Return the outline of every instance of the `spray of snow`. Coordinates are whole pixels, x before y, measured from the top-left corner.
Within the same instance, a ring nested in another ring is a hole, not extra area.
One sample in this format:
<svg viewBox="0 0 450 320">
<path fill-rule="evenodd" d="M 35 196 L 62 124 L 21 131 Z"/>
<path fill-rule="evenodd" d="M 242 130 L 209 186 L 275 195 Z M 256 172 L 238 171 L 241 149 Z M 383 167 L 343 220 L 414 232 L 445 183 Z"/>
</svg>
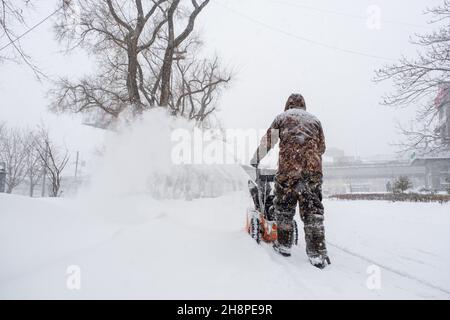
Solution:
<svg viewBox="0 0 450 320">
<path fill-rule="evenodd" d="M 108 132 L 105 141 L 101 156 L 98 160 L 97 167 L 93 176 L 89 192 L 97 195 L 114 196 L 129 194 L 137 194 L 145 192 L 149 177 L 158 172 L 162 174 L 170 172 L 170 130 L 175 121 L 169 118 L 164 110 L 160 109 L 146 113 L 139 118 L 129 121 L 126 116 L 116 125 L 116 130 Z"/>
<path fill-rule="evenodd" d="M 164 108 L 157 108 L 145 113 L 137 119 L 129 120 L 129 117 L 124 117 L 118 125 L 115 131 L 107 134 L 105 141 L 105 145 L 89 187 L 84 192 L 91 197 L 111 198 L 121 196 L 149 195 L 155 198 L 181 198 L 188 199 L 219 196 L 231 191 L 242 190 L 246 183 L 247 177 L 244 172 L 237 164 L 231 165 L 209 164 L 175 164 L 172 157 L 174 143 L 172 139 L 173 130 L 180 129 L 190 132 L 194 131 L 195 124 L 187 120 L 169 116 Z"/>
</svg>

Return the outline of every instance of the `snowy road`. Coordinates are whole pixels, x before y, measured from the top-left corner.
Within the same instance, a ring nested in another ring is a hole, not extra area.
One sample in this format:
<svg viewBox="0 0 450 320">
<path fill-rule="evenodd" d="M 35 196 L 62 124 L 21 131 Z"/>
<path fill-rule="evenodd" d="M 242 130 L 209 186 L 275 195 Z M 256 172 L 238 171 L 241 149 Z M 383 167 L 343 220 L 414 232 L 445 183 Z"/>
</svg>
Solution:
<svg viewBox="0 0 450 320">
<path fill-rule="evenodd" d="M 155 201 L 143 196 L 98 201 L 94 206 L 88 201 L 68 199 L 43 200 L 0 194 L 0 298 L 52 298 L 75 299 L 85 298 L 216 299 L 332 299 L 337 298 L 384 299 L 407 298 L 416 299 L 450 299 L 450 205 L 371 202 L 325 201 L 327 235 L 332 267 L 323 271 L 313 268 L 307 261 L 302 238 L 291 259 L 279 256 L 267 245 L 258 246 L 243 230 L 245 212 L 250 203 L 248 195 L 239 193 L 220 198 L 191 201 Z M 66 284 L 68 277 L 66 270 L 71 265 L 79 266 L 81 273 L 81 290 L 69 290 Z M 366 285 L 374 264 L 380 268 L 380 288 L 372 290 Z"/>
</svg>

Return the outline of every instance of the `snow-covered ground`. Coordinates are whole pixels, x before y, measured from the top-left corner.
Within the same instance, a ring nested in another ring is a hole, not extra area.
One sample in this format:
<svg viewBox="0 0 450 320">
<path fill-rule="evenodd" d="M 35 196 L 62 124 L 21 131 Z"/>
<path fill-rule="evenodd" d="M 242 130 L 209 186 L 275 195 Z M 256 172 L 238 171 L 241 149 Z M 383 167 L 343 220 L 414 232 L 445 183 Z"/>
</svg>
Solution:
<svg viewBox="0 0 450 320">
<path fill-rule="evenodd" d="M 278 299 L 359 298 L 364 299 L 397 298 L 426 299 L 433 298 L 450 299 L 450 205 L 405 203 L 325 201 L 327 237 L 332 266 L 322 271 L 314 268 L 307 261 L 302 240 L 290 259 L 279 256 L 266 244 L 259 246 L 243 231 L 245 212 L 252 202 L 246 193 L 240 192 L 218 198 L 189 201 L 179 200 L 156 201 L 144 195 L 110 199 L 93 203 L 76 199 L 32 199 L 25 197 L 0 194 L 0 299 L 30 298 L 95 299 L 99 298 L 200 299 Z M 74 265 L 80 268 L 81 290 L 68 290 L 68 267 Z M 380 288 L 372 290 L 366 285 L 375 265 L 381 269 Z"/>
</svg>

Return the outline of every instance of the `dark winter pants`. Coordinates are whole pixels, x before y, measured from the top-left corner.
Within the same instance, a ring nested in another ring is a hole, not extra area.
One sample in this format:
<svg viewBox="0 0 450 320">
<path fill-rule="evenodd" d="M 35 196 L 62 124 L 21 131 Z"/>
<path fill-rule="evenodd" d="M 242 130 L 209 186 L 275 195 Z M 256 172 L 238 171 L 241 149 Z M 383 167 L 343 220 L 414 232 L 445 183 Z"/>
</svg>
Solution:
<svg viewBox="0 0 450 320">
<path fill-rule="evenodd" d="M 317 172 L 303 172 L 299 178 L 288 178 L 281 176 L 277 176 L 275 184 L 275 195 L 274 206 L 278 229 L 278 240 L 279 244 L 287 247 L 291 247 L 293 242 L 293 221 L 297 204 L 299 205 L 301 219 L 304 223 L 304 227 L 306 244 L 306 250 L 309 257 L 327 256 L 327 252 L 325 242 L 324 227 L 323 223 L 324 217 L 324 208 L 322 204 L 322 174 Z"/>
</svg>

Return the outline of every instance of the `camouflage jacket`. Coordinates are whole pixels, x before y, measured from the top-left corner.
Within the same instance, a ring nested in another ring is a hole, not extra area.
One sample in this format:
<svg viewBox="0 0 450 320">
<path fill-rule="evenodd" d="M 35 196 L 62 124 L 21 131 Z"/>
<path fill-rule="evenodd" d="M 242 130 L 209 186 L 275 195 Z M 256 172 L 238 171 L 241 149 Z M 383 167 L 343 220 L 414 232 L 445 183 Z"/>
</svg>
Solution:
<svg viewBox="0 0 450 320">
<path fill-rule="evenodd" d="M 262 139 L 261 143 L 253 158 L 252 163 L 259 163 L 262 158 L 280 141 L 280 148 L 278 172 L 278 176 L 295 177 L 299 177 L 303 171 L 316 172 L 322 173 L 322 156 L 325 151 L 325 140 L 322 127 L 320 122 L 316 117 L 309 113 L 303 108 L 292 107 L 276 117 L 266 134 Z"/>
</svg>

